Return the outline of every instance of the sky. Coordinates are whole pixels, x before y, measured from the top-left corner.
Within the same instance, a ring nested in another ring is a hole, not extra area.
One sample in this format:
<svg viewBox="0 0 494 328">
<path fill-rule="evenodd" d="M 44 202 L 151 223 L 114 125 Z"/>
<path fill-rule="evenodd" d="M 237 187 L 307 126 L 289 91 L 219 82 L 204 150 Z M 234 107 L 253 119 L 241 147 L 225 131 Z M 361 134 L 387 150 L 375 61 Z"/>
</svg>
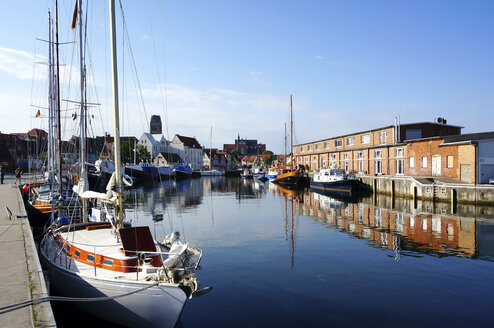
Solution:
<svg viewBox="0 0 494 328">
<path fill-rule="evenodd" d="M 117 0 L 117 35 L 121 116 L 121 134 L 139 136 L 148 131 L 150 115 L 161 115 L 165 137 L 172 139 L 175 134 L 195 137 L 206 147 L 222 148 L 224 143 L 233 143 L 237 137 L 255 139 L 276 153 L 284 153 L 284 126 L 290 127 L 290 95 L 293 95 L 294 144 L 302 143 L 389 125 L 399 116 L 401 123 L 430 122 L 442 116 L 450 124 L 464 126 L 463 133 L 494 131 L 494 1 L 420 1 L 350 1 L 230 0 L 191 1 L 121 0 L 126 29 Z M 47 129 L 46 109 L 48 96 L 47 49 L 48 10 L 53 7 L 52 1 L 2 1 L 0 14 L 0 129 L 2 133 L 25 132 L 36 127 Z M 108 3 L 102 0 L 91 0 L 87 11 L 85 0 L 83 7 L 88 22 L 86 55 L 88 94 L 90 123 L 89 134 L 93 136 L 113 131 L 108 15 Z M 76 104 L 64 100 L 79 101 L 78 30 L 72 31 L 70 26 L 75 0 L 59 2 L 59 31 L 60 49 L 63 132 L 65 140 L 77 132 L 77 121 L 72 120 L 72 114 L 78 111 Z M 34 118 L 39 108 L 42 117 Z"/>
</svg>

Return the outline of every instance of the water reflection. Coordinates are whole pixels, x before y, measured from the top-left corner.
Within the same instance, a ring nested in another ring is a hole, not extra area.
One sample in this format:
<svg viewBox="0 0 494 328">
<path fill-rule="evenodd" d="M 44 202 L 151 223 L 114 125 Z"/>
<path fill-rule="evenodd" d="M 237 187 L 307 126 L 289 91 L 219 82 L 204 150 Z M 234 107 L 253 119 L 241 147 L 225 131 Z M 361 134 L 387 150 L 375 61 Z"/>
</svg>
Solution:
<svg viewBox="0 0 494 328">
<path fill-rule="evenodd" d="M 494 241 L 492 237 L 494 230 L 494 221 L 473 217 L 460 216 L 452 213 L 449 204 L 434 204 L 430 202 L 419 203 L 416 209 L 412 207 L 413 202 L 408 200 L 393 200 L 388 197 L 370 197 L 361 199 L 359 203 L 350 203 L 318 193 L 306 192 L 304 196 L 304 201 L 299 203 L 297 209 L 301 214 L 312 217 L 332 228 L 336 228 L 351 234 L 355 237 L 370 241 L 371 245 L 393 250 L 395 260 L 399 260 L 403 256 L 417 256 L 417 252 L 438 256 L 447 256 L 451 255 L 472 258 L 478 258 L 494 261 Z M 493 210 L 487 207 L 483 208 L 477 208 L 465 205 L 457 208 L 462 213 L 489 213 Z"/>
</svg>

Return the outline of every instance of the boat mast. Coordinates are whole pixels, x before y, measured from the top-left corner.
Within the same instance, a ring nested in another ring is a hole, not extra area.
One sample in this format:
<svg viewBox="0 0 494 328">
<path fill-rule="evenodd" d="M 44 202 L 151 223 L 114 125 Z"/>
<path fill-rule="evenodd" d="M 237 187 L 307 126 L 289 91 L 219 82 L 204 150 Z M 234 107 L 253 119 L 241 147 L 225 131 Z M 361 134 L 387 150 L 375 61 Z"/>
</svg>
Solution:
<svg viewBox="0 0 494 328">
<path fill-rule="evenodd" d="M 55 33 L 56 55 L 56 92 L 57 108 L 56 106 L 57 112 L 57 123 L 58 145 L 58 170 L 59 188 L 59 192 L 60 198 L 62 195 L 62 150 L 61 127 L 60 102 L 60 98 L 59 59 L 59 52 L 58 29 L 58 2 L 59 1 L 55 0 Z"/>
<path fill-rule="evenodd" d="M 78 13 L 77 13 L 79 20 L 79 39 L 80 47 L 79 45 L 80 61 L 80 107 L 81 105 L 80 114 L 80 141 L 79 168 L 80 172 L 79 187 L 80 188 L 79 192 L 83 192 L 87 190 L 86 155 L 86 119 L 85 121 L 86 114 L 85 87 L 85 69 L 83 53 L 83 37 L 82 30 L 83 32 L 82 15 L 82 0 L 78 0 Z M 82 202 L 82 213 L 83 221 L 87 222 L 87 202 L 83 197 Z"/>
<path fill-rule="evenodd" d="M 284 169 L 288 168 L 287 167 L 287 163 L 286 162 L 287 158 L 286 143 L 287 139 L 286 122 L 284 124 L 284 130 L 285 128 L 284 133 Z"/>
<path fill-rule="evenodd" d="M 52 197 L 53 195 L 53 191 L 55 175 L 54 174 L 55 167 L 54 154 L 54 129 L 53 125 L 54 95 L 54 69 L 53 64 L 54 60 L 53 55 L 53 22 L 51 16 L 51 11 L 48 12 L 49 20 L 49 86 L 49 90 L 48 94 L 49 98 L 48 105 L 49 109 L 48 110 L 49 125 L 48 136 L 48 168 L 50 187 L 50 191 Z M 54 202 L 51 202 L 50 222 L 54 222 Z"/>
<path fill-rule="evenodd" d="M 292 95 L 290 95 L 290 125 L 291 123 L 290 129 L 291 127 L 290 136 L 291 139 L 290 146 L 291 163 L 290 166 L 292 172 L 293 170 L 293 123 L 292 104 Z"/>
<path fill-rule="evenodd" d="M 123 222 L 122 199 L 121 194 L 122 188 L 122 184 L 120 153 L 120 141 L 119 118 L 118 95 L 118 83 L 116 41 L 115 12 L 115 0 L 109 0 L 110 12 L 110 29 L 111 53 L 112 81 L 112 85 L 114 121 L 114 154 L 117 198 L 115 206 L 115 211 L 117 216 L 118 226 L 119 228 L 123 227 Z"/>
</svg>

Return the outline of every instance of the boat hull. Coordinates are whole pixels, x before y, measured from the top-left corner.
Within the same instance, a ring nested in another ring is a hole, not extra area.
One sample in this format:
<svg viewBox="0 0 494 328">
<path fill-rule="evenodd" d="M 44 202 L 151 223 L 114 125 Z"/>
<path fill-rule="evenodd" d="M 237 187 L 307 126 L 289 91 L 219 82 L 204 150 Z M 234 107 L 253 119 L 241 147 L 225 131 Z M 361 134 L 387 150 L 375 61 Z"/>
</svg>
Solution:
<svg viewBox="0 0 494 328">
<path fill-rule="evenodd" d="M 311 191 L 315 191 L 326 194 L 349 195 L 353 192 L 358 190 L 358 180 L 336 180 L 338 181 L 320 182 L 310 181 L 310 187 Z"/>
<path fill-rule="evenodd" d="M 89 302 L 72 302 L 75 306 L 90 314 L 110 322 L 129 327 L 174 327 L 179 319 L 185 304 L 188 298 L 185 292 L 177 286 L 163 285 L 157 285 L 130 295 L 112 300 Z M 44 252 L 40 251 L 42 262 L 49 275 L 50 287 L 54 295 L 80 298 L 113 297 L 141 289 L 147 285 L 143 283 L 134 283 L 127 281 L 114 281 L 82 277 L 66 269 L 55 264 L 47 258 Z"/>
<path fill-rule="evenodd" d="M 309 182 L 309 178 L 302 174 L 301 173 L 292 171 L 292 172 L 285 173 L 283 174 L 279 174 L 276 179 L 272 180 L 273 183 L 276 183 L 286 187 L 291 187 L 293 188 L 298 187 L 302 187 L 306 186 Z"/>
<path fill-rule="evenodd" d="M 176 165 L 173 170 L 173 175 L 176 180 L 187 179 L 188 179 L 191 177 L 192 173 L 192 171 L 190 167 L 188 166 L 180 165 Z"/>
</svg>

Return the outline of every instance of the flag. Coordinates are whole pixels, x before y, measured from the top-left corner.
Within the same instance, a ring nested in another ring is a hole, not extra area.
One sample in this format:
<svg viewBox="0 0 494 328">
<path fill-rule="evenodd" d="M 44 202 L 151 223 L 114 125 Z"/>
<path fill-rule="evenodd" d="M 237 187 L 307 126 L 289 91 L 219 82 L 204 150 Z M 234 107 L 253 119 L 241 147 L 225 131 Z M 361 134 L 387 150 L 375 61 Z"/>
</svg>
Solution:
<svg viewBox="0 0 494 328">
<path fill-rule="evenodd" d="M 40 117 L 41 114 L 39 109 L 38 112 L 36 114 L 36 118 Z"/>
<path fill-rule="evenodd" d="M 76 28 L 76 24 L 78 16 L 78 5 L 77 0 L 76 1 L 75 7 L 74 9 L 72 21 L 71 28 L 74 30 Z"/>
<path fill-rule="evenodd" d="M 77 113 L 73 113 L 72 116 L 74 121 L 75 120 L 77 119 Z"/>
</svg>

